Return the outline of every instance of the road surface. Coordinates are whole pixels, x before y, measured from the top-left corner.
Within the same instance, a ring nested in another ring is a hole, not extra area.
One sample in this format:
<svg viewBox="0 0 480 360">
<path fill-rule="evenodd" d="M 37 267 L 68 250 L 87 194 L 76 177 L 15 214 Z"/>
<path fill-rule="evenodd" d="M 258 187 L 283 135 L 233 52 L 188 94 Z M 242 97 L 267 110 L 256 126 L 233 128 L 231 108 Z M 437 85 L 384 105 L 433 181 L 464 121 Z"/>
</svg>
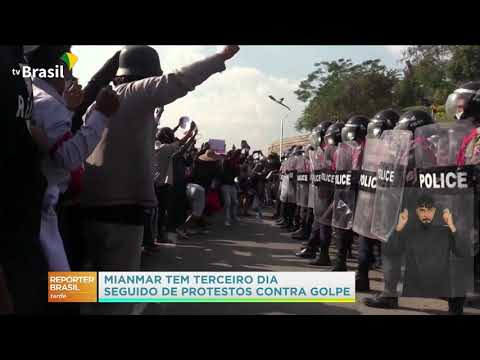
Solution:
<svg viewBox="0 0 480 360">
<path fill-rule="evenodd" d="M 308 265 L 308 260 L 298 258 L 293 254 L 301 248 L 301 243 L 292 239 L 267 218 L 260 220 L 253 218 L 241 218 L 240 222 L 229 227 L 224 227 L 220 214 L 211 219 L 213 225 L 209 235 L 198 235 L 179 242 L 173 246 L 166 246 L 157 255 L 143 255 L 143 270 L 148 271 L 317 271 L 328 271 L 328 268 Z M 344 304 L 330 303 L 197 303 L 139 304 L 135 313 L 150 315 L 173 315 L 184 314 L 207 315 L 239 315 L 272 314 L 322 315 L 446 315 L 448 308 L 446 301 L 434 299 L 400 298 L 399 309 L 393 310 L 368 308 L 361 302 L 362 298 L 379 293 L 383 287 L 381 271 L 372 271 L 370 284 L 372 291 L 368 293 L 357 293 L 357 302 Z M 480 315 L 480 306 L 465 307 L 465 314 Z M 356 259 L 349 259 L 348 266 L 350 271 L 356 271 Z M 336 249 L 331 249 L 332 260 Z M 356 244 L 354 244 L 354 253 L 356 257 Z M 266 212 L 266 217 L 271 214 Z"/>
</svg>

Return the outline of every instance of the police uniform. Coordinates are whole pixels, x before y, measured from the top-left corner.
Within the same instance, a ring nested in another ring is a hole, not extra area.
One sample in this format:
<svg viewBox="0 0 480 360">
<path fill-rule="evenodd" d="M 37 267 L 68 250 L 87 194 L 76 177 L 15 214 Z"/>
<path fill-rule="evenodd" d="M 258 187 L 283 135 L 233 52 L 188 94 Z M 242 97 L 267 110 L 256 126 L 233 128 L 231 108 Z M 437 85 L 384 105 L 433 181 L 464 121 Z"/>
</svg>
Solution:
<svg viewBox="0 0 480 360">
<path fill-rule="evenodd" d="M 24 63 L 22 46 L 3 46 L 0 51 L 0 107 L 2 111 L 2 129 L 4 137 L 1 143 L 0 177 L 2 193 L 2 204 L 0 208 L 0 218 L 2 222 L 0 229 L 0 263 L 3 268 L 16 313 L 41 312 L 45 310 L 47 295 L 47 265 L 39 243 L 40 221 L 40 212 L 46 181 L 41 171 L 40 152 L 29 131 L 33 104 L 31 80 L 20 75 L 13 75 L 13 71 L 20 71 L 20 63 Z"/>
</svg>

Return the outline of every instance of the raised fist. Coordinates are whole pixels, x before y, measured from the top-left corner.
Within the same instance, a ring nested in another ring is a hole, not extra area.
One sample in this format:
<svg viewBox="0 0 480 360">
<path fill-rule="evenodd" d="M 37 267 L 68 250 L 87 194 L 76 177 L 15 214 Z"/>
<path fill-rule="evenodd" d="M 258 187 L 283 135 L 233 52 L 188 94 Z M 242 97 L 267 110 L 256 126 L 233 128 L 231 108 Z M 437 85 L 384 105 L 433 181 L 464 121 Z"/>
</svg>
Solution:
<svg viewBox="0 0 480 360">
<path fill-rule="evenodd" d="M 241 48 L 237 45 L 229 45 L 224 48 L 220 54 L 223 58 L 225 60 L 231 59 L 240 49 Z"/>
<path fill-rule="evenodd" d="M 99 111 L 105 115 L 105 116 L 110 117 L 115 114 L 118 109 L 120 104 L 118 96 L 112 89 L 110 86 L 108 86 L 102 89 L 101 89 L 97 96 L 96 101 L 95 109 Z"/>
<path fill-rule="evenodd" d="M 84 97 L 84 94 L 82 90 L 82 86 L 80 85 L 75 81 L 73 81 L 71 85 L 67 88 L 64 91 L 63 97 L 64 97 L 67 107 L 69 110 L 73 111 L 79 106 L 80 106 L 83 101 Z"/>
</svg>

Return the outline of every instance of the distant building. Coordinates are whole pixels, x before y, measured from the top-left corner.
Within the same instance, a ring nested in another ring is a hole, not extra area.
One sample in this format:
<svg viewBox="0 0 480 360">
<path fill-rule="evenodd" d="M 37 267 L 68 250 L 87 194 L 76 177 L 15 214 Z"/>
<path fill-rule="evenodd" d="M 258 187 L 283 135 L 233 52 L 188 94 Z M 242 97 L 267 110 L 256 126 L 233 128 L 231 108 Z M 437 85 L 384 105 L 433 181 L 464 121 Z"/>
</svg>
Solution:
<svg viewBox="0 0 480 360">
<path fill-rule="evenodd" d="M 300 135 L 293 137 L 285 138 L 283 139 L 282 150 L 283 152 L 287 150 L 292 146 L 297 145 L 306 145 L 310 144 L 310 134 L 306 134 L 304 135 Z M 280 142 L 279 140 L 272 143 L 272 144 L 268 146 L 268 153 L 270 153 L 274 152 L 278 154 L 280 150 Z"/>
</svg>

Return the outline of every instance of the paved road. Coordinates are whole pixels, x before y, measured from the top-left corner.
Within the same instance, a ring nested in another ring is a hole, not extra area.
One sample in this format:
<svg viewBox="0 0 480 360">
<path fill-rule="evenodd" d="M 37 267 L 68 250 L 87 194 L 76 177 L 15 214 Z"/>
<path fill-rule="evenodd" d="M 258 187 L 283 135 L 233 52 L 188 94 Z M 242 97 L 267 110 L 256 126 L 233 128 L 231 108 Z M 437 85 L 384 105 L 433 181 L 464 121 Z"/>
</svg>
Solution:
<svg viewBox="0 0 480 360">
<path fill-rule="evenodd" d="M 219 216 L 212 219 L 214 225 L 209 235 L 199 235 L 178 243 L 174 246 L 166 246 L 160 253 L 143 257 L 144 270 L 150 271 L 327 271 L 328 269 L 309 265 L 308 261 L 295 257 L 294 253 L 299 250 L 301 244 L 294 240 L 273 225 L 273 221 L 250 218 L 242 218 L 240 222 L 227 228 L 223 224 Z M 197 303 L 141 304 L 136 312 L 146 314 L 191 314 L 214 315 L 289 314 L 310 315 L 359 315 L 363 314 L 380 315 L 425 315 L 432 314 L 446 315 L 448 309 L 446 301 L 432 299 L 400 298 L 400 308 L 396 310 L 373 309 L 364 306 L 360 299 L 380 292 L 383 286 L 381 272 L 373 271 L 371 285 L 373 290 L 369 293 L 357 293 L 357 302 L 352 304 L 296 303 Z M 465 314 L 480 314 L 480 306 L 466 307 Z M 349 259 L 349 270 L 356 271 L 356 259 Z M 357 251 L 354 244 L 354 257 Z"/>
</svg>

